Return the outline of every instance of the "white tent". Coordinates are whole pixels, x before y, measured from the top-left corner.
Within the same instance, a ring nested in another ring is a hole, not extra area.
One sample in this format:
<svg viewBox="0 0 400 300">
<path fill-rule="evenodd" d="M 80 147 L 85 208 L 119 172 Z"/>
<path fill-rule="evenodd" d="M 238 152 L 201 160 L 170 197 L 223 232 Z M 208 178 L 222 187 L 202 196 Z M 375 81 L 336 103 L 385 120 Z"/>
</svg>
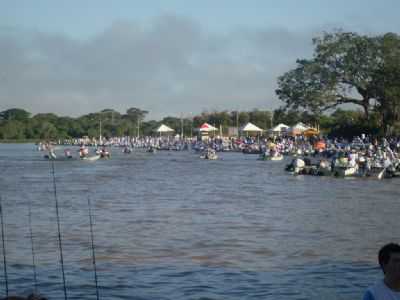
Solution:
<svg viewBox="0 0 400 300">
<path fill-rule="evenodd" d="M 264 130 L 260 128 L 253 124 L 249 122 L 250 123 L 248 123 L 240 129 L 242 130 L 240 131 L 249 132 L 261 132 Z"/>
<path fill-rule="evenodd" d="M 304 124 L 300 122 L 298 123 L 289 129 L 290 133 L 293 135 L 300 135 L 305 131 L 310 128 L 308 127 Z"/>
<path fill-rule="evenodd" d="M 278 132 L 287 131 L 289 128 L 290 127 L 282 123 L 281 123 L 276 126 L 270 129 L 271 132 Z"/>
<path fill-rule="evenodd" d="M 205 123 L 201 125 L 199 129 L 200 132 L 207 132 L 215 131 L 219 130 L 215 127 L 207 123 Z"/>
<path fill-rule="evenodd" d="M 167 132 L 172 132 L 175 130 L 163 124 L 159 126 L 157 130 L 156 128 L 156 132 L 162 133 Z"/>
<path fill-rule="evenodd" d="M 310 128 L 304 124 L 300 122 L 298 123 L 291 128 L 293 130 L 305 131 L 306 130 Z"/>
</svg>

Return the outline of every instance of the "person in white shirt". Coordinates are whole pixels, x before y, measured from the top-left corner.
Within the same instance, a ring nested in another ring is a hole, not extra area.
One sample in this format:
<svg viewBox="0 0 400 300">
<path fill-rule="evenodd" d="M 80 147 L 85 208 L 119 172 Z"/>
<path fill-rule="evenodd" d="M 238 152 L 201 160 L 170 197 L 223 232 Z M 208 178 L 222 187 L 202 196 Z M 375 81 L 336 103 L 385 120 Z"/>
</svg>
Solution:
<svg viewBox="0 0 400 300">
<path fill-rule="evenodd" d="M 381 268 L 384 274 L 384 278 L 376 283 L 376 284 L 368 288 L 364 295 L 363 300 L 400 300 L 400 244 L 390 243 L 382 247 L 379 252 L 378 256 L 378 260 Z"/>
</svg>

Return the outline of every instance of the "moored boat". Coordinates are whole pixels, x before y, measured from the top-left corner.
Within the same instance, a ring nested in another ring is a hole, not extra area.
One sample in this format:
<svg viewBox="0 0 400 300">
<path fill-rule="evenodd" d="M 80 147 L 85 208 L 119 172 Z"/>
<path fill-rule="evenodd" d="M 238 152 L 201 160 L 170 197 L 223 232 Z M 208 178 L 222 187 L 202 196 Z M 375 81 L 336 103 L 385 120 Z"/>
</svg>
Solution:
<svg viewBox="0 0 400 300">
<path fill-rule="evenodd" d="M 215 150 L 214 149 L 208 148 L 205 152 L 200 155 L 200 158 L 205 159 L 212 160 L 216 160 L 218 159 L 218 155 L 217 155 Z"/>
<path fill-rule="evenodd" d="M 101 158 L 101 155 L 97 154 L 98 155 L 91 156 L 87 156 L 81 157 L 82 160 L 93 161 L 95 161 Z"/>
</svg>

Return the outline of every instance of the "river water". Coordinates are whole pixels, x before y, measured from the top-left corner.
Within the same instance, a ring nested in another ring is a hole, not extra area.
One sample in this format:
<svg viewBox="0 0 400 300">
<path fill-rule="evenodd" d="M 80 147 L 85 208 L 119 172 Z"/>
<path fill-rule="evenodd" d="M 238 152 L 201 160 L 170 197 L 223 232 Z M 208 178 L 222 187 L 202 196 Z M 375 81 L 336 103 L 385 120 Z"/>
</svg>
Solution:
<svg viewBox="0 0 400 300">
<path fill-rule="evenodd" d="M 59 203 L 60 221 L 66 285 L 68 299 L 96 299 L 88 211 L 88 196 L 91 200 L 94 219 L 94 238 L 100 298 L 109 300 L 120 299 L 306 299 L 360 299 L 366 287 L 381 277 L 376 260 L 376 254 L 380 246 L 390 241 L 399 242 L 400 180 L 344 179 L 325 177 L 293 176 L 283 171 L 288 160 L 279 162 L 257 161 L 256 156 L 237 153 L 219 153 L 220 161 L 201 160 L 194 152 L 160 152 L 153 154 L 137 150 L 130 154 L 123 154 L 119 148 L 113 148 L 111 160 L 87 161 L 58 161 L 54 163 L 57 198 Z M 53 182 L 51 165 L 32 144 L 2 144 L 0 148 L 0 192 L 4 214 L 6 256 L 10 294 L 28 294 L 34 287 L 29 219 L 30 210 L 38 290 L 51 299 L 64 299 Z M 5 279 L 1 271 L 0 282 L 0 296 L 5 294 Z M 0 248 L 1 260 L 0 266 L 3 271 L 3 252 Z"/>
</svg>

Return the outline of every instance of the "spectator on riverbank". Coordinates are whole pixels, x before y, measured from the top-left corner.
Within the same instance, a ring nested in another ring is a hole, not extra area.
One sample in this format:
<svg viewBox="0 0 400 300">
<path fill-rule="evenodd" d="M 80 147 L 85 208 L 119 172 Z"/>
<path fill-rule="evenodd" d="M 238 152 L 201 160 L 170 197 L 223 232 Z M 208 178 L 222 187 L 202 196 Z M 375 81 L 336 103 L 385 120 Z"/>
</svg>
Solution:
<svg viewBox="0 0 400 300">
<path fill-rule="evenodd" d="M 378 281 L 374 286 L 369 287 L 364 295 L 363 300 L 400 300 L 400 245 L 394 243 L 390 243 L 383 246 L 380 250 L 378 254 L 378 258 L 379 264 L 384 274 L 383 280 Z"/>
</svg>

